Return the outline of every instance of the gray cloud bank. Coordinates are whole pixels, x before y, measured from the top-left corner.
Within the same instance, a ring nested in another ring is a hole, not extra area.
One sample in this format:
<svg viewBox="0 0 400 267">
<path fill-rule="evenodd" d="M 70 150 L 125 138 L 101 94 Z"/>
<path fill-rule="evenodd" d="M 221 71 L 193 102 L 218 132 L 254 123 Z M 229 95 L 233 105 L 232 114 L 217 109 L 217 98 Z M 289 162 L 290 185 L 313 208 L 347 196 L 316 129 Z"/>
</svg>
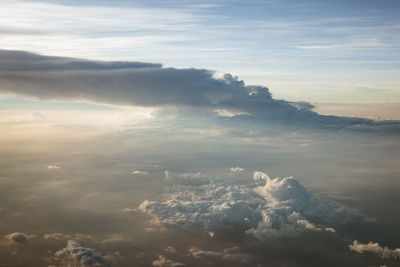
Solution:
<svg viewBox="0 0 400 267">
<path fill-rule="evenodd" d="M 213 72 L 205 69 L 186 69 L 164 68 L 159 64 L 132 62 L 117 62 L 95 61 L 71 58 L 45 56 L 21 51 L 14 51 L 0 50 L 0 92 L 18 94 L 46 100 L 77 100 L 110 104 L 164 107 L 176 106 L 184 108 L 194 108 L 201 109 L 218 117 L 225 117 L 229 120 L 275 121 L 305 126 L 316 126 L 326 128 L 379 128 L 400 129 L 400 123 L 396 121 L 377 122 L 361 118 L 352 118 L 321 115 L 311 110 L 313 106 L 306 102 L 292 102 L 274 99 L 267 87 L 247 85 L 242 81 L 227 73 L 222 78 L 215 78 Z"/>
</svg>

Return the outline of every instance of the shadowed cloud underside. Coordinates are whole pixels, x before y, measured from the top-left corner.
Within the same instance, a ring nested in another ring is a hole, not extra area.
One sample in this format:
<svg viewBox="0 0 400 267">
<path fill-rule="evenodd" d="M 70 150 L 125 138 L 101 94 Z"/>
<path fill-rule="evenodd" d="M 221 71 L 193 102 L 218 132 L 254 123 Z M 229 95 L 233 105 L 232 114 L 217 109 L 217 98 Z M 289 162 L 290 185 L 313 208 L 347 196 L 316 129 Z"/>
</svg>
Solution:
<svg viewBox="0 0 400 267">
<path fill-rule="evenodd" d="M 178 107 L 184 109 L 192 109 L 215 118 L 227 118 L 231 120 L 254 121 L 274 121 L 298 125 L 337 129 L 342 128 L 379 128 L 396 130 L 400 127 L 398 121 L 389 121 L 377 122 L 367 119 L 320 115 L 312 110 L 313 106 L 306 102 L 292 102 L 274 99 L 267 87 L 247 85 L 242 81 L 230 74 L 226 74 L 219 78 L 215 77 L 213 71 L 202 69 L 186 69 L 164 68 L 159 64 L 132 62 L 115 62 L 95 61 L 80 59 L 44 56 L 26 52 L 1 50 L 0 55 L 0 80 L 2 84 L 0 92 L 16 94 L 46 100 L 84 101 L 120 105 L 145 106 L 166 108 L 171 107 Z"/>
</svg>

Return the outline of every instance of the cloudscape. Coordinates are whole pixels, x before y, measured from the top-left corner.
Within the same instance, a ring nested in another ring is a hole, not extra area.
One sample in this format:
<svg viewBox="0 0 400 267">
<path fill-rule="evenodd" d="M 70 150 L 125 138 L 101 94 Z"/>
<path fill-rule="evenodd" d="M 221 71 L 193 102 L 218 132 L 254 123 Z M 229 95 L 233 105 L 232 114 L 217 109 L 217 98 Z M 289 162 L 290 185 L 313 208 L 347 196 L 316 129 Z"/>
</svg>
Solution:
<svg viewBox="0 0 400 267">
<path fill-rule="evenodd" d="M 365 266 L 400 266 L 399 194 L 400 186 L 400 140 L 399 17 L 400 5 L 395 1 L 247 1 L 78 1 L 18 1 L 0 2 L 0 208 L 0 262 L 2 266 Z"/>
</svg>

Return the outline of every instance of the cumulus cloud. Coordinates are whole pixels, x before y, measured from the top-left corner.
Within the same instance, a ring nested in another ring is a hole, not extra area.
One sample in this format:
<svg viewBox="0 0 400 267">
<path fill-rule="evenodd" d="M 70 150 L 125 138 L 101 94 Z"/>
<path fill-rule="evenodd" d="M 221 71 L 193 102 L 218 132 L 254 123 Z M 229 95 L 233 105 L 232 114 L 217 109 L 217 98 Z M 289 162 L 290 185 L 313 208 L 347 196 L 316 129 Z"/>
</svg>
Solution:
<svg viewBox="0 0 400 267">
<path fill-rule="evenodd" d="M 227 120 L 244 120 L 288 122 L 300 126 L 316 126 L 332 128 L 387 127 L 391 128 L 400 126 L 398 122 L 376 122 L 366 119 L 319 115 L 312 111 L 312 105 L 305 102 L 292 102 L 274 99 L 267 87 L 247 85 L 242 81 L 230 74 L 226 74 L 220 78 L 214 77 L 214 72 L 204 69 L 186 69 L 164 68 L 159 64 L 131 62 L 112 62 L 94 61 L 79 59 L 44 56 L 25 52 L 0 50 L 0 92 L 20 94 L 41 99 L 60 100 L 81 100 L 102 103 L 159 107 L 178 106 L 184 108 L 200 108 L 216 117 L 223 117 Z"/>
<path fill-rule="evenodd" d="M 232 172 L 243 172 L 244 170 L 244 168 L 238 167 L 231 167 L 230 170 Z"/>
<path fill-rule="evenodd" d="M 9 240 L 14 242 L 24 244 L 28 242 L 28 237 L 27 235 L 23 233 L 15 232 L 16 233 L 12 233 L 6 236 Z"/>
<path fill-rule="evenodd" d="M 360 254 L 369 253 L 373 253 L 378 255 L 383 258 L 390 258 L 399 259 L 400 257 L 400 248 L 392 249 L 387 248 L 389 247 L 382 247 L 377 243 L 370 242 L 366 243 L 360 243 L 356 240 L 354 240 L 353 244 L 349 245 L 350 250 L 354 251 Z"/>
<path fill-rule="evenodd" d="M 166 257 L 162 255 L 158 255 L 158 258 L 152 262 L 152 265 L 156 267 L 170 267 L 185 266 L 185 264 L 177 262 L 175 262 L 166 258 Z"/>
<path fill-rule="evenodd" d="M 100 265 L 105 267 L 112 266 L 112 262 L 108 259 L 101 256 L 95 253 L 92 249 L 88 248 L 82 247 L 76 241 L 72 240 L 68 240 L 66 247 L 56 252 L 55 253 L 53 259 L 59 264 L 63 266 L 83 266 Z"/>
<path fill-rule="evenodd" d="M 358 211 L 344 206 L 334 205 L 320 200 L 311 195 L 298 181 L 291 177 L 284 177 L 270 178 L 266 173 L 255 171 L 253 177 L 256 184 L 251 186 L 235 184 L 229 182 L 212 180 L 206 183 L 196 185 L 174 184 L 166 188 L 165 201 L 145 201 L 139 206 L 140 210 L 152 216 L 156 222 L 167 227 L 179 229 L 186 229 L 194 227 L 200 227 L 212 231 L 228 227 L 236 227 L 240 229 L 244 229 L 244 233 L 260 240 L 265 240 L 281 236 L 292 236 L 304 231 L 319 231 L 334 232 L 338 228 L 351 224 L 364 223 L 370 221 Z"/>
</svg>

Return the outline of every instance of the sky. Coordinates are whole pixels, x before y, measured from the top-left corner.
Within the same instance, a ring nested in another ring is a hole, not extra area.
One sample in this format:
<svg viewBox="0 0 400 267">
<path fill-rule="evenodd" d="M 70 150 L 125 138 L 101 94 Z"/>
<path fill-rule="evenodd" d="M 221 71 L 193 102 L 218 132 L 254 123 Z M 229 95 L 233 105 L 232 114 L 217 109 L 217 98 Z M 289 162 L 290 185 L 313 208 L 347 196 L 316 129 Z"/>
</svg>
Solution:
<svg viewBox="0 0 400 267">
<path fill-rule="evenodd" d="M 162 267 L 185 266 L 286 266 L 360 266 L 394 267 L 400 264 L 399 194 L 400 186 L 400 76 L 399 3 L 395 1 L 295 1 L 284 0 L 248 1 L 225 0 L 217 1 L 4 1 L 0 2 L 0 266 L 149 266 Z"/>
<path fill-rule="evenodd" d="M 109 60 L 138 61 L 161 63 L 165 66 L 184 68 L 190 67 L 211 69 L 219 73 L 232 73 L 247 83 L 268 86 L 275 97 L 296 101 L 308 101 L 314 103 L 399 103 L 399 34 L 398 1 L 218 1 L 111 1 L 5 1 L 1 1 L 2 14 L 0 48 L 31 51 L 43 54 Z"/>
</svg>

